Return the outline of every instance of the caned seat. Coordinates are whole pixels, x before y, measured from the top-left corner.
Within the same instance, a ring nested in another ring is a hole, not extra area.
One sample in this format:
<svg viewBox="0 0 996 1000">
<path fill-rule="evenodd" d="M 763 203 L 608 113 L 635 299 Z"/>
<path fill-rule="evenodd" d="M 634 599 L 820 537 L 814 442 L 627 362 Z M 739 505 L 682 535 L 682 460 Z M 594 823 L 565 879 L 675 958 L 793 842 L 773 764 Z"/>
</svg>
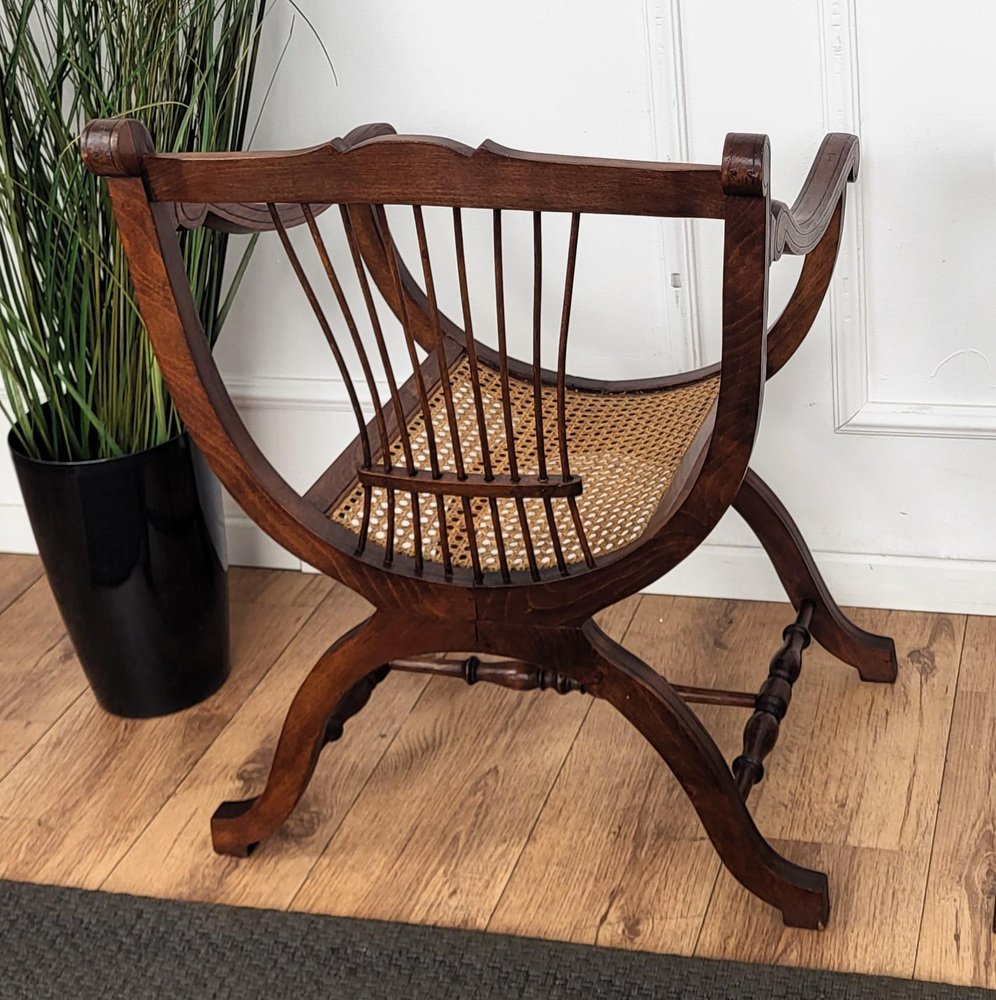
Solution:
<svg viewBox="0 0 996 1000">
<path fill-rule="evenodd" d="M 603 393 L 576 389 L 566 390 L 567 437 L 570 443 L 571 469 L 584 485 L 577 504 L 592 557 L 597 562 L 638 539 L 659 507 L 715 400 L 719 390 L 719 375 L 708 375 L 690 384 L 640 392 Z M 557 569 L 558 559 L 542 498 L 525 498 L 526 529 L 521 522 L 514 498 L 497 500 L 500 533 L 509 570 L 531 570 L 525 532 L 529 531 L 537 569 Z M 463 356 L 448 370 L 466 473 L 485 475 L 470 367 Z M 525 475 L 540 475 L 532 382 L 510 377 L 511 409 L 518 469 Z M 493 473 L 509 475 L 509 448 L 505 439 L 501 383 L 498 371 L 481 366 L 479 381 Z M 497 535 L 486 498 L 474 498 L 472 524 L 483 572 L 501 572 Z M 566 498 L 551 499 L 563 563 L 580 570 L 587 565 Z M 450 557 L 454 566 L 472 569 L 471 542 L 463 512 L 456 496 L 445 499 Z M 451 431 L 446 417 L 444 394 L 438 385 L 428 397 L 440 467 L 455 472 Z M 328 515 L 359 537 L 363 529 L 364 488 L 357 477 Z M 395 551 L 415 558 L 416 550 L 410 495 L 401 491 L 394 498 Z M 433 504 L 419 504 L 422 547 L 427 560 L 443 564 L 437 509 Z M 374 486 L 368 530 L 372 542 L 383 547 L 390 523 L 388 489 Z M 425 421 L 417 410 L 406 425 L 417 467 L 425 471 L 430 467 Z M 557 441 L 556 387 L 542 386 L 543 441 Z M 394 464 L 401 465 L 404 455 L 399 435 L 390 442 Z M 548 475 L 555 479 L 562 473 L 556 453 L 548 458 Z"/>
<path fill-rule="evenodd" d="M 840 243 L 846 189 L 858 169 L 855 137 L 828 135 L 793 206 L 771 200 L 767 137 L 730 134 L 719 165 L 640 162 L 517 152 L 488 142 L 475 149 L 441 138 L 397 135 L 388 125 L 370 125 L 308 151 L 158 155 L 138 122 L 92 122 L 81 143 L 88 167 L 106 177 L 138 302 L 169 390 L 189 431 L 232 496 L 261 528 L 292 553 L 362 595 L 375 607 L 369 619 L 333 642 L 308 675 L 289 707 L 266 786 L 256 798 L 221 804 L 210 824 L 218 852 L 243 856 L 282 826 L 306 789 L 319 754 L 392 671 L 416 671 L 511 687 L 582 693 L 607 700 L 650 742 L 681 783 L 724 864 L 747 889 L 777 908 L 791 926 L 821 927 L 830 915 L 827 878 L 785 859 L 763 838 L 745 804 L 775 743 L 811 638 L 874 682 L 896 678 L 894 643 L 856 628 L 834 603 L 785 507 L 749 466 L 767 379 L 782 369 L 805 338 L 825 296 Z M 267 460 L 238 415 L 205 341 L 180 253 L 179 228 L 264 233 L 287 262 L 282 279 L 299 288 L 336 362 L 356 423 L 356 437 L 307 491 L 294 490 Z M 721 358 L 716 364 L 691 372 L 614 382 L 573 373 L 568 348 L 579 250 L 585 245 L 589 215 L 714 218 L 724 225 Z M 599 629 L 592 616 L 657 579 L 690 555 L 732 507 L 765 547 L 796 611 L 757 693 L 672 684 Z M 532 240 L 517 274 L 531 274 L 532 329 L 508 334 L 505 218 L 524 212 Z M 701 702 L 748 709 L 741 753 L 729 764 L 689 705 Z M 464 238 L 464 217 L 473 211 L 490 229 L 488 316 L 483 318 Z M 776 322 L 767 317 L 768 272 L 783 253 L 806 256 L 796 288 Z M 426 208 L 445 216 L 446 251 L 427 237 Z M 564 256 L 551 266 L 548 246 L 567 226 L 547 226 L 551 214 L 570 224 Z M 552 287 L 560 322 L 543 323 Z M 444 314 L 437 292 L 445 283 L 455 318 Z M 508 343 L 524 344 L 526 356 L 513 356 Z"/>
</svg>

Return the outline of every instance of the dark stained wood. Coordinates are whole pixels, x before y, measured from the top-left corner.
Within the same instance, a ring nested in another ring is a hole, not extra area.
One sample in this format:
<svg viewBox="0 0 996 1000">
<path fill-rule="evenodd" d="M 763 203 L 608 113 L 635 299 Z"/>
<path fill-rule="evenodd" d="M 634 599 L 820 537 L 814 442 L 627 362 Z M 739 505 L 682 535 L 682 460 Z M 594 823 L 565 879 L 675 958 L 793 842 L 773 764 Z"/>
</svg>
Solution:
<svg viewBox="0 0 996 1000">
<path fill-rule="evenodd" d="M 811 639 L 808 627 L 812 619 L 813 605 L 807 601 L 802 606 L 795 622 L 783 631 L 783 644 L 771 660 L 768 676 L 762 685 L 755 701 L 755 710 L 744 729 L 742 753 L 733 761 L 732 770 L 741 795 L 745 800 L 753 786 L 761 781 L 764 775 L 763 762 L 775 747 L 781 723 L 784 719 L 791 701 L 792 687 L 801 673 L 803 651 L 809 646 Z"/>
<path fill-rule="evenodd" d="M 859 144 L 856 136 L 843 134 L 829 134 L 824 139 L 801 191 L 791 209 L 779 202 L 773 204 L 774 222 L 772 256 L 776 261 L 783 252 L 795 254 L 808 254 L 815 250 L 827 231 L 848 183 L 856 180 L 859 160 Z"/>
<path fill-rule="evenodd" d="M 314 149 L 288 153 L 154 154 L 146 131 L 134 121 L 91 122 L 81 139 L 84 160 L 108 185 L 140 308 L 173 400 L 212 468 L 249 516 L 289 551 L 357 592 L 375 607 L 370 618 L 334 643 L 315 665 L 289 707 L 266 786 L 255 798 L 222 804 L 211 823 L 214 846 L 221 853 L 243 855 L 285 822 L 310 780 L 319 752 L 365 704 L 374 685 L 391 669 L 438 673 L 528 690 L 583 691 L 610 702 L 647 739 L 684 787 L 712 843 L 732 875 L 796 927 L 822 927 L 830 913 L 826 877 L 781 857 L 759 833 L 741 794 L 757 779 L 785 711 L 805 631 L 872 680 L 893 680 L 896 660 L 891 640 L 864 632 L 848 621 L 830 597 L 795 526 L 774 496 L 749 469 L 767 379 L 801 345 L 825 293 L 839 246 L 845 190 L 857 167 L 857 141 L 851 136 L 828 136 L 792 209 L 770 200 L 770 150 L 765 136 L 730 134 L 719 167 L 520 154 L 487 142 L 476 150 L 448 140 L 400 135 L 379 123 Z M 366 424 L 353 382 L 347 382 L 359 426 L 357 437 L 302 496 L 269 465 L 235 411 L 203 336 L 178 249 L 177 225 L 276 231 L 344 376 L 350 367 L 287 231 L 305 225 L 341 311 L 375 410 Z M 581 213 L 718 218 L 724 220 L 723 339 L 720 365 L 676 375 L 621 381 L 576 378 L 567 371 L 567 344 Z M 757 698 L 745 692 L 674 686 L 596 628 L 592 616 L 658 578 L 696 549 L 732 505 L 744 516 L 768 552 L 800 616 Z M 572 476 L 567 392 L 650 393 L 695 383 L 719 373 L 719 393 L 639 538 L 593 557 L 578 476 Z M 532 212 L 534 271 L 532 363 L 509 356 L 504 314 L 502 211 Z M 461 208 L 492 211 L 499 348 L 493 352 L 474 340 Z M 542 212 L 572 214 L 556 369 L 541 368 Z M 441 313 L 422 211 L 425 204 L 451 207 L 463 326 Z M 732 771 L 687 702 L 757 708 L 747 728 L 744 752 Z M 337 205 L 364 305 L 351 307 L 315 218 Z M 767 298 L 770 264 L 783 252 L 808 254 L 794 295 L 769 336 Z M 388 225 L 386 205 L 410 205 L 419 248 L 421 283 L 405 264 Z M 373 296 L 376 289 L 399 320 L 412 374 L 398 384 Z M 560 474 L 549 474 L 541 410 L 543 387 L 555 386 Z M 467 533 L 470 567 L 451 552 L 445 498 L 459 501 Z M 362 520 L 358 534 L 325 516 L 357 488 L 362 491 Z M 481 380 L 500 383 L 501 428 L 490 441 Z M 460 363 L 468 369 L 474 415 L 457 413 L 451 374 Z M 381 400 L 364 344 L 363 312 L 385 373 L 390 400 Z M 542 503 L 550 539 L 541 566 L 537 521 L 526 518 L 525 500 Z M 374 488 L 387 494 L 386 528 L 371 531 Z M 539 475 L 524 475 L 518 460 L 534 442 L 539 448 Z M 560 536 L 553 502 L 568 509 L 577 539 Z M 488 517 L 495 537 L 486 565 L 477 533 Z M 519 525 L 500 517 L 499 500 L 513 500 Z M 426 505 L 435 505 L 435 541 L 422 523 Z M 469 467 L 465 456 L 479 445 L 483 472 Z M 412 501 L 409 515 L 395 509 L 403 494 Z M 512 383 L 520 390 L 513 413 Z"/>
<path fill-rule="evenodd" d="M 535 210 L 537 202 L 554 202 L 563 211 L 661 216 L 722 218 L 723 202 L 717 166 L 586 158 L 519 152 L 488 141 L 476 149 L 442 138 L 382 135 L 345 149 L 342 140 L 295 152 L 185 153 L 147 155 L 142 159 L 150 195 L 155 201 L 225 203 L 229 202 L 407 204 Z"/>
<path fill-rule="evenodd" d="M 782 504 L 755 472 L 748 470 L 733 506 L 750 526 L 768 554 L 793 606 L 800 612 L 804 603 L 812 603 L 813 613 L 809 629 L 817 642 L 842 661 L 856 668 L 862 680 L 890 683 L 896 679 L 898 666 L 893 639 L 866 632 L 848 620 L 831 596 L 797 527 Z"/>
<path fill-rule="evenodd" d="M 380 466 L 357 470 L 357 476 L 360 482 L 372 486 L 392 486 L 399 489 L 410 489 L 415 486 L 418 492 L 463 497 L 512 497 L 527 498 L 576 497 L 582 493 L 582 479 L 578 476 L 573 476 L 566 480 L 543 479 L 538 476 L 520 475 L 516 480 L 506 475 L 494 475 L 489 479 L 483 475 L 471 474 L 444 471 L 435 476 L 425 470 L 417 470 L 411 475 L 389 471 Z"/>
<path fill-rule="evenodd" d="M 473 655 L 463 658 L 444 657 L 395 660 L 390 663 L 390 669 L 406 672 L 420 673 L 457 678 L 470 685 L 480 682 L 493 684 L 519 691 L 542 690 L 553 690 L 561 694 L 584 691 L 583 685 L 572 678 L 548 668 L 515 660 L 483 661 L 478 657 Z"/>
</svg>

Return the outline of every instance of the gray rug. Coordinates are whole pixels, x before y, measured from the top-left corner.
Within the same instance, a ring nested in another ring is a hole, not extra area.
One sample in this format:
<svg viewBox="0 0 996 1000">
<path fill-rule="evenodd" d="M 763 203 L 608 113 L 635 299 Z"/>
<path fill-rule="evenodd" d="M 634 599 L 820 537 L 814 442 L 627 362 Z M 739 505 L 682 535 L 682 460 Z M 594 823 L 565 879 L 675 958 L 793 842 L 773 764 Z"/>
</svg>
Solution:
<svg viewBox="0 0 996 1000">
<path fill-rule="evenodd" d="M 628 998 L 636 1000 L 794 1000 L 992 1000 L 993 992 L 895 980 L 657 955 L 445 929 L 151 899 L 0 881 L 0 997 L 4 1000 L 206 1000 L 451 1000 L 546 1000 Z"/>
</svg>

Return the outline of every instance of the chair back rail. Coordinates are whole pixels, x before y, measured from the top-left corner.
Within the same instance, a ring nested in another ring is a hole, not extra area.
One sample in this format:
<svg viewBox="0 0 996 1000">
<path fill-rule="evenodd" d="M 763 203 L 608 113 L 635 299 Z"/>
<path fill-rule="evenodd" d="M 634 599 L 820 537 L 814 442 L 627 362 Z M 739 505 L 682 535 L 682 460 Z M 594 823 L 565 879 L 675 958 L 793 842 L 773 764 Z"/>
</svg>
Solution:
<svg viewBox="0 0 996 1000">
<path fill-rule="evenodd" d="M 536 619 L 583 620 L 611 592 L 632 592 L 670 568 L 698 544 L 732 502 L 748 466 L 768 367 L 781 367 L 804 337 L 828 283 L 840 238 L 844 185 L 856 168 L 856 142 L 827 142 L 793 209 L 770 201 L 768 140 L 760 136 L 728 136 L 722 166 L 648 163 L 521 153 L 486 142 L 476 150 L 448 140 L 396 135 L 386 126 L 371 126 L 314 149 L 291 153 L 154 154 L 149 136 L 135 121 L 94 122 L 84 135 L 83 154 L 92 170 L 107 175 L 143 315 L 180 414 L 239 503 L 282 544 L 378 603 L 449 604 L 450 584 L 473 584 L 469 605 L 478 616 L 503 617 L 511 604 L 527 603 Z M 202 225 L 234 232 L 273 230 L 335 360 L 357 425 L 357 440 L 303 496 L 290 488 L 263 457 L 234 410 L 203 337 L 179 257 L 175 229 Z M 587 213 L 724 218 L 723 356 L 719 365 L 677 377 L 612 383 L 573 377 L 568 372 L 569 338 L 582 220 Z M 721 373 L 717 401 L 695 436 L 696 443 L 640 536 L 601 556 L 589 541 L 582 504 L 584 477 L 572 472 L 569 400 L 575 392 L 636 393 L 692 383 Z M 504 212 L 529 211 L 532 224 L 532 329 L 529 361 L 510 356 L 506 309 Z M 463 213 L 470 208 L 490 211 L 497 346 L 490 349 L 475 338 Z M 543 369 L 544 215 L 550 211 L 569 216 L 554 369 Z M 424 209 L 429 206 L 449 207 L 461 324 L 442 312 Z M 809 254 L 793 297 L 772 331 L 773 353 L 767 347 L 767 277 L 771 259 L 783 251 Z M 388 206 L 406 206 L 417 247 L 418 279 L 401 256 Z M 400 374 L 375 302 L 376 288 L 399 321 L 408 369 Z M 352 532 L 327 516 L 351 482 L 361 493 Z M 349 256 L 339 258 L 328 246 L 328 227 L 336 223 Z M 354 302 L 340 269 L 348 258 L 360 299 Z M 316 281 L 327 286 L 342 321 L 331 319 Z M 308 266 L 299 229 L 318 268 Z M 530 584 L 546 585 L 526 597 Z"/>
</svg>

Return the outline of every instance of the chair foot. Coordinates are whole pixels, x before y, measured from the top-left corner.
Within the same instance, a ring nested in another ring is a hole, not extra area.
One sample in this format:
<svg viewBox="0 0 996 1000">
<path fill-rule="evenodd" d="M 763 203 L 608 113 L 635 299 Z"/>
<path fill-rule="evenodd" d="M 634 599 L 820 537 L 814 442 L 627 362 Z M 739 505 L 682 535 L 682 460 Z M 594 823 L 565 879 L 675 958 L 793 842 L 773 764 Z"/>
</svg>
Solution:
<svg viewBox="0 0 996 1000">
<path fill-rule="evenodd" d="M 240 825 L 237 821 L 248 812 L 257 801 L 259 796 L 248 799 L 222 802 L 211 818 L 211 836 L 213 849 L 218 854 L 241 858 L 249 857 L 258 845 L 258 841 L 246 842 L 245 837 L 240 835 Z"/>
<path fill-rule="evenodd" d="M 665 679 L 606 635 L 591 621 L 582 628 L 600 678 L 588 687 L 592 694 L 606 699 L 634 725 L 661 756 L 685 790 L 719 856 L 729 871 L 747 890 L 779 910 L 787 926 L 818 930 L 826 925 L 830 909 L 827 875 L 795 864 L 778 853 L 760 834 L 739 792 L 733 776 L 708 732 Z"/>
<path fill-rule="evenodd" d="M 814 639 L 832 654 L 855 668 L 863 681 L 890 683 L 895 682 L 898 664 L 893 639 L 864 631 L 847 618 L 833 599 L 797 527 L 782 504 L 766 484 L 752 470 L 748 471 L 733 506 L 753 531 L 765 549 L 793 605 L 798 610 L 805 601 L 813 602 L 814 612 L 810 630 Z"/>
<path fill-rule="evenodd" d="M 256 846 L 273 834 L 286 821 L 306 790 L 323 746 L 341 735 L 343 722 L 364 707 L 374 686 L 387 673 L 382 667 L 393 658 L 441 649 L 425 649 L 426 634 L 442 643 L 442 649 L 465 647 L 468 636 L 454 627 L 436 627 L 430 631 L 414 617 L 404 619 L 378 612 L 334 643 L 313 667 L 296 694 L 287 713 L 265 789 L 259 796 L 240 801 L 224 802 L 216 811 L 211 822 L 212 843 L 216 853 L 246 858 Z"/>
</svg>

